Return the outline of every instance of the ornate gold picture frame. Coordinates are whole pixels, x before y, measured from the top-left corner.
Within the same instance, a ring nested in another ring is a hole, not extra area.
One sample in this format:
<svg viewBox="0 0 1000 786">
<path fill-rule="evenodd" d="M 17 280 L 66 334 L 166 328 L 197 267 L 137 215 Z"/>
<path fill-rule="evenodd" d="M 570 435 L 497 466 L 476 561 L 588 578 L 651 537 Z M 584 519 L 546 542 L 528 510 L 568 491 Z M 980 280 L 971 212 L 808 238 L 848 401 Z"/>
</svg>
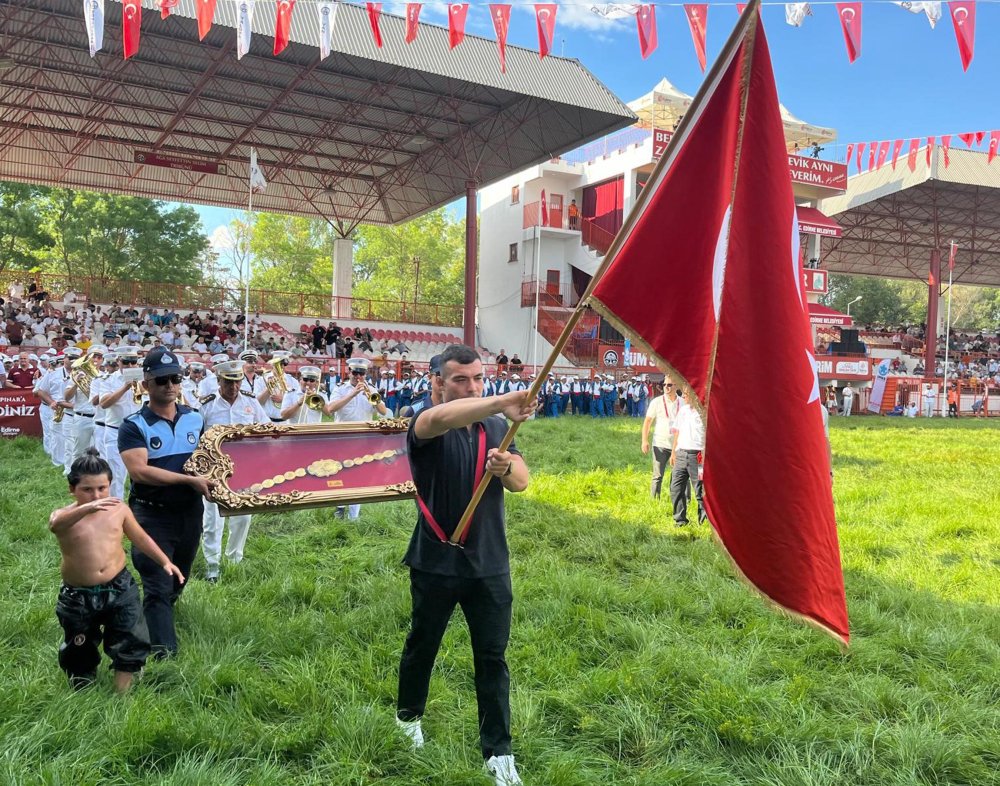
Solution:
<svg viewBox="0 0 1000 786">
<path fill-rule="evenodd" d="M 330 423 L 307 425 L 276 424 L 212 426 L 202 437 L 197 448 L 185 464 L 185 471 L 216 482 L 212 495 L 223 516 L 413 498 L 416 494 L 407 457 L 406 438 L 409 422 L 408 418 L 354 423 Z"/>
</svg>

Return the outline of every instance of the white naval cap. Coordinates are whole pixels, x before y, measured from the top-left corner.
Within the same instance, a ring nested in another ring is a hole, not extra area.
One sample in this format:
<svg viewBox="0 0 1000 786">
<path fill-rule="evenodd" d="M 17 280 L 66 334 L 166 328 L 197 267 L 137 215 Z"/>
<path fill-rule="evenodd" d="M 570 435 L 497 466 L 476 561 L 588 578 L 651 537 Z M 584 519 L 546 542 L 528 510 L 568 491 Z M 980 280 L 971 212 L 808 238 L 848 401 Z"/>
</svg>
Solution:
<svg viewBox="0 0 1000 786">
<path fill-rule="evenodd" d="M 243 380 L 243 361 L 237 359 L 216 363 L 213 368 L 213 372 L 220 379 L 231 381 L 239 381 Z"/>
<path fill-rule="evenodd" d="M 302 366 L 299 370 L 299 374 L 302 379 L 320 380 L 321 375 L 321 370 L 319 367 L 312 365 Z"/>
<path fill-rule="evenodd" d="M 367 359 L 361 358 L 353 358 L 347 361 L 347 365 L 351 371 L 367 371 L 370 367 L 370 363 Z"/>
</svg>

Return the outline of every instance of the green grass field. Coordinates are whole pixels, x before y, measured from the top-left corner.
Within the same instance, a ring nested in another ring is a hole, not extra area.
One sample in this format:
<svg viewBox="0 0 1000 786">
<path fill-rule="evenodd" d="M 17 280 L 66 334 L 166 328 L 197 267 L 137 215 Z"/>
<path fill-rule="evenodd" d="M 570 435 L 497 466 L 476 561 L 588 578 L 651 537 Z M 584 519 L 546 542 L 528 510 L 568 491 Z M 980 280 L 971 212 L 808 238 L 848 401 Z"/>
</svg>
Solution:
<svg viewBox="0 0 1000 786">
<path fill-rule="evenodd" d="M 989 423 L 858 418 L 833 422 L 837 509 L 854 643 L 846 654 L 830 639 L 771 611 L 735 577 L 704 526 L 676 530 L 666 503 L 648 499 L 648 460 L 638 452 L 638 420 L 532 422 L 523 427 L 518 441 L 534 473 L 530 491 L 507 498 L 516 601 L 510 650 L 515 750 L 527 786 L 642 785 L 891 786 L 909 784 L 1000 784 L 1000 429 Z M 62 479 L 34 441 L 20 440 L 0 445 L 0 784 L 206 784 L 422 784 L 483 785 L 468 634 L 458 614 L 444 642 L 432 684 L 424 751 L 412 753 L 393 727 L 396 670 L 409 612 L 407 572 L 399 562 L 415 519 L 413 502 L 364 507 L 360 523 L 338 521 L 326 510 L 256 517 L 243 564 L 226 570 L 218 587 L 193 579 L 178 608 L 182 654 L 172 662 L 151 664 L 142 683 L 126 697 L 112 695 L 110 672 L 88 692 L 72 693 L 55 663 L 60 631 L 53 610 L 58 584 L 58 548 L 46 527 L 48 511 L 67 502 Z"/>
</svg>

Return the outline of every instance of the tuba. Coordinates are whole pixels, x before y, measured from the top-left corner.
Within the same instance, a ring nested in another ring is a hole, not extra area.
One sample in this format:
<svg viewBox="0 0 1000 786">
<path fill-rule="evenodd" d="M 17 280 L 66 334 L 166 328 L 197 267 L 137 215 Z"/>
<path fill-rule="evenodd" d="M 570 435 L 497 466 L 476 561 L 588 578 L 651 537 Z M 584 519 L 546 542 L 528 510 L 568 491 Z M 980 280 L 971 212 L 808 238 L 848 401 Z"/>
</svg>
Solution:
<svg viewBox="0 0 1000 786">
<path fill-rule="evenodd" d="M 271 396 L 279 395 L 283 395 L 288 392 L 284 376 L 284 368 L 282 358 L 273 358 L 267 362 L 271 367 L 272 373 L 265 375 L 264 380 L 266 386 Z"/>
<path fill-rule="evenodd" d="M 70 377 L 75 385 L 82 391 L 85 397 L 90 398 L 90 393 L 91 383 L 99 374 L 98 369 L 94 366 L 91 357 L 85 356 L 78 359 L 72 363 Z"/>
</svg>

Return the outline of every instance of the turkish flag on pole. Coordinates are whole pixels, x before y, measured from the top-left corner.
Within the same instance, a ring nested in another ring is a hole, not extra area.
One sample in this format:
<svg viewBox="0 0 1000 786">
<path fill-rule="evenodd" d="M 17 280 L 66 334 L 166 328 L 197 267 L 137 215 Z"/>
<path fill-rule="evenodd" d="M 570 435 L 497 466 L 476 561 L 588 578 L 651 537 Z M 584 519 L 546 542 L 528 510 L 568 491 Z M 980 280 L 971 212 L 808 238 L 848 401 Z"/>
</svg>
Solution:
<svg viewBox="0 0 1000 786">
<path fill-rule="evenodd" d="M 139 50 L 140 38 L 141 16 L 142 11 L 141 0 L 124 0 L 122 7 L 122 20 L 124 59 L 132 57 Z"/>
<path fill-rule="evenodd" d="M 919 150 L 919 139 L 915 138 L 910 140 L 910 144 L 907 159 L 907 165 L 911 172 L 914 172 L 917 164 L 917 157 Z"/>
<path fill-rule="evenodd" d="M 196 11 L 199 33 L 199 40 L 203 40 L 213 25 L 216 5 L 216 0 L 197 0 L 196 5 Z"/>
<path fill-rule="evenodd" d="M 837 3 L 836 5 L 840 19 L 850 64 L 854 62 L 861 55 L 862 30 L 862 5 L 859 1 L 850 3 Z"/>
<path fill-rule="evenodd" d="M 974 54 L 976 7 L 975 0 L 960 0 L 948 3 L 962 62 L 963 71 L 967 71 Z"/>
<path fill-rule="evenodd" d="M 542 188 L 540 196 L 540 214 L 541 226 L 548 226 L 548 208 L 547 204 L 546 193 Z"/>
<path fill-rule="evenodd" d="M 864 151 L 866 147 L 866 143 L 862 142 L 857 144 L 856 152 L 857 154 L 857 159 L 856 163 L 859 174 L 862 170 L 862 164 Z"/>
<path fill-rule="evenodd" d="M 404 40 L 408 44 L 413 42 L 416 38 L 418 33 L 419 17 L 422 7 L 422 3 L 406 3 L 406 31 Z"/>
<path fill-rule="evenodd" d="M 787 161 L 784 133 L 765 34 L 757 13 L 745 14 L 709 74 L 596 275 L 590 302 L 624 332 L 644 344 L 667 373 L 688 391 L 690 405 L 702 415 L 705 428 L 704 468 L 705 510 L 719 540 L 747 581 L 781 608 L 847 643 L 849 628 L 832 495 L 829 459 L 799 262 L 799 235 Z M 746 406 L 746 390 L 782 404 L 766 412 Z"/>
<path fill-rule="evenodd" d="M 926 158 L 926 163 L 929 168 L 931 164 L 932 155 L 935 143 L 935 138 L 936 137 L 932 136 L 927 137 Z"/>
<path fill-rule="evenodd" d="M 951 135 L 945 135 L 941 137 L 941 144 L 945 168 L 949 167 L 949 154 Z"/>
<path fill-rule="evenodd" d="M 291 20 L 296 0 L 277 0 L 276 11 L 276 22 L 274 47 L 273 54 L 277 55 L 286 48 L 289 42 Z"/>
<path fill-rule="evenodd" d="M 950 250 L 949 259 L 948 263 L 949 271 L 953 271 L 954 269 L 957 250 L 957 246 L 953 240 L 950 245 Z"/>
<path fill-rule="evenodd" d="M 461 43 L 464 38 L 466 21 L 469 5 L 468 3 L 454 3 L 448 5 L 449 31 L 449 36 L 450 48 L 453 49 Z"/>
<path fill-rule="evenodd" d="M 889 141 L 884 141 L 879 144 L 876 166 L 876 169 L 880 169 L 884 164 L 888 155 L 890 145 Z"/>
<path fill-rule="evenodd" d="M 685 4 L 684 8 L 701 70 L 704 72 L 706 67 L 706 44 L 708 4 Z"/>
<path fill-rule="evenodd" d="M 490 13 L 497 39 L 501 69 L 501 73 L 506 73 L 506 66 L 505 53 L 511 8 L 511 4 L 490 4 Z"/>
<path fill-rule="evenodd" d="M 382 48 L 382 38 L 380 30 L 380 19 L 382 3 L 367 2 L 366 5 L 369 21 L 375 43 L 378 48 Z"/>
<path fill-rule="evenodd" d="M 655 10 L 655 6 L 651 4 L 642 4 L 636 14 L 637 27 L 641 56 L 644 60 L 657 48 L 658 44 Z"/>
<path fill-rule="evenodd" d="M 988 152 L 988 165 L 995 158 L 998 152 L 998 146 L 1000 146 L 1000 130 L 994 130 L 990 132 Z"/>
<path fill-rule="evenodd" d="M 899 154 L 903 146 L 903 140 L 898 139 L 893 142 L 891 162 L 892 169 L 895 170 Z"/>
<path fill-rule="evenodd" d="M 536 21 L 538 33 L 540 58 L 543 59 L 551 52 L 554 36 L 557 8 L 558 4 L 535 4 Z"/>
</svg>

